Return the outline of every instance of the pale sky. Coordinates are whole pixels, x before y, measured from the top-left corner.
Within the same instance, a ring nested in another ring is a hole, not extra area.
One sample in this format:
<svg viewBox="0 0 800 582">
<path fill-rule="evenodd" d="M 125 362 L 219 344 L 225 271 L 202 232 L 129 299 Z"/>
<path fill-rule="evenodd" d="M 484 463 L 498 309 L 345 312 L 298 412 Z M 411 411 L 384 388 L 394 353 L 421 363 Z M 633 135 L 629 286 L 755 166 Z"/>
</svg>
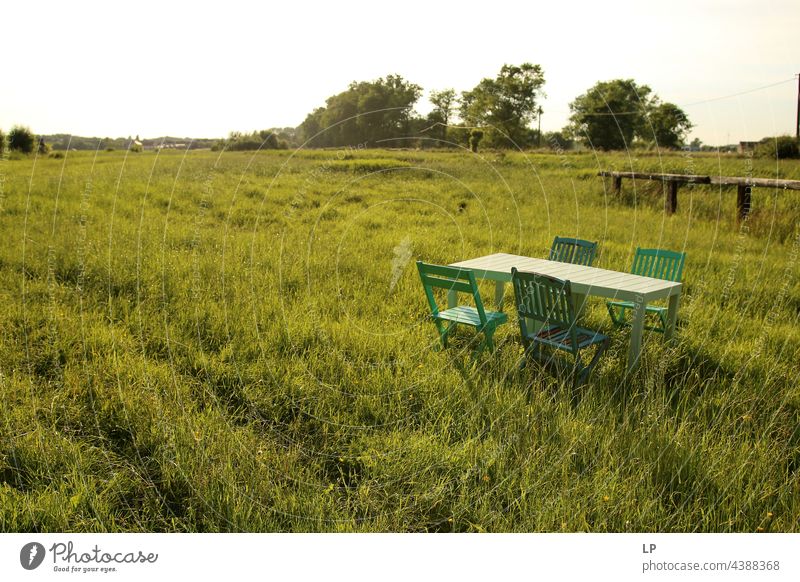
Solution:
<svg viewBox="0 0 800 582">
<path fill-rule="evenodd" d="M 36 134 L 65 133 L 97 137 L 139 136 L 220 137 L 230 132 L 298 125 L 310 111 L 355 80 L 371 80 L 394 72 L 426 89 L 416 110 L 428 112 L 427 93 L 432 89 L 470 90 L 484 77 L 494 77 L 503 64 L 542 64 L 546 80 L 542 130 L 558 130 L 567 123 L 569 102 L 600 80 L 629 77 L 652 88 L 662 99 L 682 106 L 696 126 L 690 136 L 717 145 L 785 133 L 794 134 L 800 58 L 796 36 L 800 28 L 800 1 L 711 0 L 548 2 L 461 2 L 409 1 L 386 4 L 375 2 L 242 2 L 238 0 L 182 3 L 166 1 L 102 2 L 39 0 L 19 3 L 7 0 L 2 5 L 3 53 L 0 74 L 0 128 L 7 130 L 15 123 L 27 124 Z M 775 86 L 732 97 L 727 97 L 771 84 Z"/>
</svg>

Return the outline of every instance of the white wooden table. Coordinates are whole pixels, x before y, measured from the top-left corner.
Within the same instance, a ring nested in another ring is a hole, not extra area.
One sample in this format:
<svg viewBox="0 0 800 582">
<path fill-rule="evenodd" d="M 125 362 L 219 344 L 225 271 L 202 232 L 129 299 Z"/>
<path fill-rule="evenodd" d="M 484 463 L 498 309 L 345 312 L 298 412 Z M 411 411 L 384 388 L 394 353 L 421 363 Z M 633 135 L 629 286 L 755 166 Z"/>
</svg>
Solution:
<svg viewBox="0 0 800 582">
<path fill-rule="evenodd" d="M 628 354 L 628 369 L 633 370 L 639 362 L 645 320 L 646 306 L 651 300 L 668 299 L 667 323 L 664 336 L 667 341 L 673 337 L 680 297 L 681 283 L 652 278 L 615 271 L 502 253 L 497 253 L 451 264 L 450 266 L 467 268 L 474 271 L 476 278 L 496 281 L 495 301 L 498 306 L 502 306 L 505 284 L 511 281 L 511 268 L 515 267 L 521 271 L 540 273 L 570 281 L 578 312 L 583 306 L 586 296 L 596 296 L 622 301 L 630 301 L 634 304 L 631 336 Z M 448 295 L 448 307 L 456 306 L 456 293 L 451 291 Z"/>
</svg>

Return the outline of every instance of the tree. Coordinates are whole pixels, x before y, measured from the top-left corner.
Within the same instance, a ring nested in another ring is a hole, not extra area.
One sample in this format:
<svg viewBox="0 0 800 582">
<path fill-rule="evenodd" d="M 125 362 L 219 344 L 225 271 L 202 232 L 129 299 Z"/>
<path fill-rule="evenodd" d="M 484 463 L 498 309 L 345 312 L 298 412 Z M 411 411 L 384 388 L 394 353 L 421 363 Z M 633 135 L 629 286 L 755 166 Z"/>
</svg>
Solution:
<svg viewBox="0 0 800 582">
<path fill-rule="evenodd" d="M 326 101 L 326 106 L 314 110 L 297 129 L 303 140 L 313 140 L 310 145 L 320 147 L 351 145 L 358 143 L 368 143 L 373 145 L 397 138 L 408 136 L 413 106 L 420 97 L 421 88 L 417 85 L 407 82 L 400 75 L 389 75 L 376 81 L 366 82 L 353 82 L 346 91 L 330 97 Z"/>
<path fill-rule="evenodd" d="M 651 108 L 647 113 L 645 123 L 640 137 L 646 141 L 654 141 L 658 147 L 674 149 L 679 148 L 683 143 L 687 133 L 693 126 L 685 112 L 676 105 L 671 103 L 659 103 Z M 648 134 L 653 140 L 647 139 Z"/>
<path fill-rule="evenodd" d="M 315 139 L 322 129 L 323 117 L 326 111 L 324 107 L 316 108 L 316 109 L 307 115 L 305 120 L 298 126 L 297 131 L 303 141 Z"/>
<path fill-rule="evenodd" d="M 679 147 L 692 125 L 687 116 L 680 108 L 671 103 L 662 103 L 647 85 L 638 85 L 633 79 L 617 79 L 598 83 L 584 94 L 577 97 L 570 105 L 571 112 L 569 131 L 592 147 L 607 150 L 629 148 L 635 137 L 662 147 L 672 148 Z"/>
<path fill-rule="evenodd" d="M 275 132 L 268 130 L 262 130 L 258 132 L 258 137 L 261 138 L 262 143 L 261 146 L 262 149 L 278 149 L 278 138 Z"/>
<path fill-rule="evenodd" d="M 8 134 L 8 146 L 10 150 L 13 150 L 28 154 L 34 152 L 35 142 L 35 137 L 29 128 L 19 125 L 15 125 Z"/>
<path fill-rule="evenodd" d="M 584 94 L 577 97 L 571 104 L 570 130 L 575 136 L 584 140 L 592 147 L 605 150 L 624 149 L 632 143 L 635 134 L 641 125 L 644 114 L 649 108 L 651 103 L 651 89 L 645 85 L 638 85 L 631 79 L 617 79 L 611 81 L 599 82 Z"/>
<path fill-rule="evenodd" d="M 431 103 L 434 105 L 434 111 L 438 112 L 444 125 L 449 125 L 456 102 L 455 90 L 451 88 L 440 91 L 432 91 L 429 98 Z"/>
<path fill-rule="evenodd" d="M 432 91 L 429 98 L 434 107 L 428 115 L 426 119 L 426 125 L 429 130 L 429 134 L 436 139 L 442 141 L 446 140 L 447 130 L 447 126 L 450 125 L 456 102 L 456 94 L 454 89 L 447 89 L 440 91 Z"/>
<path fill-rule="evenodd" d="M 524 146 L 529 142 L 532 133 L 528 127 L 537 112 L 537 100 L 541 94 L 541 89 L 545 83 L 544 75 L 540 65 L 525 63 L 519 66 L 504 65 L 495 79 L 483 78 L 473 90 L 462 92 L 461 107 L 461 116 L 467 125 L 487 126 L 490 139 L 495 145 L 509 145 Z"/>
</svg>

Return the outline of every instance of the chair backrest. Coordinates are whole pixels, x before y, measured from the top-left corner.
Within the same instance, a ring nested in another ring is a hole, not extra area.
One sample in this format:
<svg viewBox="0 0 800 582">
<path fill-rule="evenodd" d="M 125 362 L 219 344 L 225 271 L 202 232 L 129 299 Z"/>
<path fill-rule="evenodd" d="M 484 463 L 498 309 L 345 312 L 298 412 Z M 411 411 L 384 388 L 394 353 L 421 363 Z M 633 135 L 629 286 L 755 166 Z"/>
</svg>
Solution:
<svg viewBox="0 0 800 582">
<path fill-rule="evenodd" d="M 417 266 L 431 311 L 435 316 L 440 312 L 433 293 L 433 289 L 440 288 L 445 290 L 471 294 L 482 324 L 487 324 L 487 318 L 477 285 L 476 279 L 473 271 L 469 269 L 431 264 L 417 261 Z"/>
<path fill-rule="evenodd" d="M 575 238 L 568 238 L 555 236 L 551 247 L 548 259 L 552 261 L 557 261 L 587 266 L 591 266 L 595 257 L 597 247 L 597 243 Z"/>
<path fill-rule="evenodd" d="M 638 275 L 678 282 L 681 278 L 686 254 L 668 250 L 658 249 L 647 249 L 637 248 L 635 255 L 631 272 Z"/>
<path fill-rule="evenodd" d="M 514 267 L 512 271 L 512 279 L 519 322 L 523 336 L 527 336 L 527 318 L 569 329 L 570 335 L 572 340 L 571 345 L 577 350 L 575 319 L 575 310 L 571 290 L 571 283 L 567 280 L 563 280 L 543 274 L 524 272 L 519 271 Z"/>
</svg>

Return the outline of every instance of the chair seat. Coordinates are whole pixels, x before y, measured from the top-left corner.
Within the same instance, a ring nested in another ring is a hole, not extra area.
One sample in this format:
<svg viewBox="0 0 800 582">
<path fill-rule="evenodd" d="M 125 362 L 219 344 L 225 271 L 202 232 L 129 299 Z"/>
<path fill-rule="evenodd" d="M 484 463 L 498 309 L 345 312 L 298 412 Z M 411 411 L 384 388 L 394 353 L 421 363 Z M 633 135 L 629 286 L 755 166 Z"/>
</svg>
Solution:
<svg viewBox="0 0 800 582">
<path fill-rule="evenodd" d="M 607 301 L 607 304 L 611 306 L 620 307 L 626 309 L 634 309 L 636 305 L 632 302 L 622 301 Z M 667 311 L 667 307 L 646 305 L 646 311 L 650 312 L 663 313 Z"/>
<path fill-rule="evenodd" d="M 435 319 L 442 320 L 479 327 L 482 325 L 478 311 L 474 308 L 470 306 L 458 306 L 440 312 L 432 317 Z M 508 319 L 506 314 L 501 312 L 486 311 L 487 322 L 497 325 L 507 322 Z"/>
<path fill-rule="evenodd" d="M 541 329 L 536 335 L 529 334 L 528 339 L 547 344 L 557 348 L 572 351 L 573 349 L 571 336 L 568 328 L 555 325 Z M 583 349 L 594 344 L 606 341 L 608 337 L 598 332 L 580 327 L 576 327 L 576 332 L 578 345 L 578 349 Z"/>
</svg>

